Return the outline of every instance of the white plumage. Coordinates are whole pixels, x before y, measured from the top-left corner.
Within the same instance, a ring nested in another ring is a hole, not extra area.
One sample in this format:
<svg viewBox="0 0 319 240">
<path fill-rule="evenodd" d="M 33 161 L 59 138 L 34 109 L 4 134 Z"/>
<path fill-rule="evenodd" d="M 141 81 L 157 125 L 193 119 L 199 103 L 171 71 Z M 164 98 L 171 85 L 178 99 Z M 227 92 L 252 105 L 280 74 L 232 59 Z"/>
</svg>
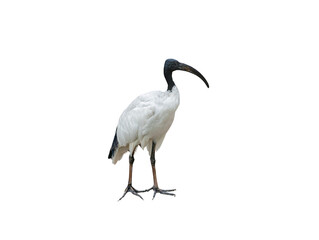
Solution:
<svg viewBox="0 0 319 240">
<path fill-rule="evenodd" d="M 152 140 L 156 143 L 156 150 L 159 149 L 174 119 L 175 114 L 180 102 L 179 92 L 176 86 L 174 86 L 171 91 L 167 91 L 163 92 L 159 91 L 150 92 L 139 96 L 126 108 L 120 117 L 117 128 L 118 147 L 114 154 L 113 161 L 114 164 L 121 159 L 124 153 L 128 151 L 132 153 L 139 144 L 143 150 L 146 146 L 150 155 L 151 153 Z"/>
<path fill-rule="evenodd" d="M 192 67 L 188 65 L 179 62 L 173 59 L 166 59 L 164 66 L 164 75 L 168 86 L 167 91 L 163 92 L 157 91 L 152 92 L 141 95 L 134 100 L 124 111 L 120 117 L 108 158 L 111 158 L 114 164 L 116 164 L 128 150 L 130 152 L 129 159 L 129 176 L 128 185 L 123 195 L 120 200 L 129 192 L 143 199 L 138 193 L 147 191 L 154 190 L 153 199 L 157 193 L 159 193 L 174 196 L 176 194 L 170 193 L 176 189 L 164 190 L 159 188 L 157 180 L 155 164 L 155 153 L 160 147 L 174 119 L 175 113 L 179 105 L 180 100 L 178 90 L 172 78 L 172 72 L 176 70 L 183 70 L 194 74 L 197 76 L 209 87 L 208 83 L 201 73 Z M 142 191 L 136 190 L 132 185 L 132 172 L 134 160 L 134 153 L 138 145 L 142 148 L 148 147 L 152 169 L 154 186 L 149 189 Z"/>
</svg>

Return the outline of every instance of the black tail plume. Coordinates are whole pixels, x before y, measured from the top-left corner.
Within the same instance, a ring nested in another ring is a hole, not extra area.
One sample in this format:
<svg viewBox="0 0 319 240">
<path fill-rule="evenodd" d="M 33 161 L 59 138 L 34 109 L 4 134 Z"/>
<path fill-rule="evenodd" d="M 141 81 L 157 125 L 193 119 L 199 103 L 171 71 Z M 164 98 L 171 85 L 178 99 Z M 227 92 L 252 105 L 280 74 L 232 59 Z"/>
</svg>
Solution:
<svg viewBox="0 0 319 240">
<path fill-rule="evenodd" d="M 115 134 L 113 141 L 108 157 L 109 159 L 113 158 L 115 152 L 118 146 L 117 132 L 117 128 Z"/>
</svg>

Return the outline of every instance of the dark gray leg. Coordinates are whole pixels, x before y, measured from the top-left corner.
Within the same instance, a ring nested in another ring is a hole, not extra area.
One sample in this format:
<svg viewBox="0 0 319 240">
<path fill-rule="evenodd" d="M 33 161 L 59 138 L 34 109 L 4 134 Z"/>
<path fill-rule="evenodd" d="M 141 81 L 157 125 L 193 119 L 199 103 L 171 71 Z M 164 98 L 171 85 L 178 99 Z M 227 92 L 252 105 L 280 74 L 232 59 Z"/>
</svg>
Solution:
<svg viewBox="0 0 319 240">
<path fill-rule="evenodd" d="M 155 147 L 156 145 L 153 141 L 152 146 L 151 155 L 150 159 L 151 163 L 153 176 L 153 180 L 154 184 L 152 188 L 142 191 L 139 192 L 147 192 L 151 190 L 155 191 L 154 192 L 153 199 L 155 198 L 157 192 L 158 193 L 159 193 L 167 195 L 175 196 L 175 194 L 168 192 L 174 191 L 177 189 L 164 190 L 159 188 L 158 185 L 156 172 L 155 163 L 156 162 L 155 157 Z"/>
<path fill-rule="evenodd" d="M 128 185 L 125 190 L 123 195 L 119 200 L 119 201 L 129 192 L 130 192 L 135 195 L 139 197 L 143 200 L 143 199 L 138 193 L 139 191 L 135 189 L 132 185 L 132 175 L 133 165 L 135 158 L 134 160 L 134 156 L 135 148 L 132 154 L 130 154 L 129 159 L 129 176 Z"/>
</svg>

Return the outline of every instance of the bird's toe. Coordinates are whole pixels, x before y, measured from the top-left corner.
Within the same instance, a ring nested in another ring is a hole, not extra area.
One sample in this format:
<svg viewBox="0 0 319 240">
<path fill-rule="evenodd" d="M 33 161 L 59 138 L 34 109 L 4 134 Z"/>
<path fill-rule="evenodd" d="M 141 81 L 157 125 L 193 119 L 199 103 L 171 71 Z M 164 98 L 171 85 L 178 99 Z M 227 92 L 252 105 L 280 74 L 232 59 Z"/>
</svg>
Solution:
<svg viewBox="0 0 319 240">
<path fill-rule="evenodd" d="M 129 183 L 125 190 L 123 195 L 122 196 L 118 201 L 119 201 L 124 198 L 127 193 L 130 192 L 134 195 L 137 196 L 143 200 L 145 200 L 137 193 L 142 192 L 137 190 L 130 184 Z"/>
</svg>

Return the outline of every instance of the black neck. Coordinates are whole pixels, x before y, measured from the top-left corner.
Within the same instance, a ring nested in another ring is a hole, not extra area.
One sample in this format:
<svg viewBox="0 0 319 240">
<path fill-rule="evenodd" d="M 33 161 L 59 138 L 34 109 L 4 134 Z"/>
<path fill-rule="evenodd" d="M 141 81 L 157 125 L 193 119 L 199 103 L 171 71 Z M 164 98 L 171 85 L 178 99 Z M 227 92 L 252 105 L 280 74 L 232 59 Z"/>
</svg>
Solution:
<svg viewBox="0 0 319 240">
<path fill-rule="evenodd" d="M 175 85 L 175 84 L 172 78 L 172 72 L 170 71 L 165 71 L 164 69 L 164 75 L 168 85 L 167 91 L 171 91 L 172 89 Z"/>
</svg>

